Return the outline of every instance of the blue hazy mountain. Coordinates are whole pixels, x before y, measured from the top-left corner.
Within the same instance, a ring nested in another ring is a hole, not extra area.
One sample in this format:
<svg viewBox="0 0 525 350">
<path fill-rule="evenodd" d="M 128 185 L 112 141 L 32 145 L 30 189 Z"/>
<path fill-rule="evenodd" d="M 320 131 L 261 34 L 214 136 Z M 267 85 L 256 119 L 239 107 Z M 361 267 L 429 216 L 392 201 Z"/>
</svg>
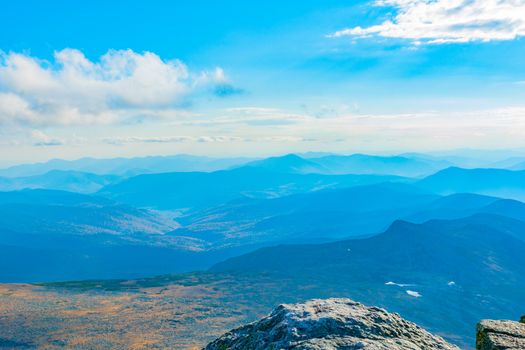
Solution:
<svg viewBox="0 0 525 350">
<path fill-rule="evenodd" d="M 75 171 L 52 170 L 48 172 L 40 175 L 17 177 L 0 177 L 0 191 L 12 191 L 24 189 L 43 189 L 60 190 L 83 193 L 92 193 L 97 191 L 103 187 L 120 180 L 120 177 L 115 175 L 101 175 Z"/>
<path fill-rule="evenodd" d="M 347 155 L 349 156 L 334 155 L 308 159 L 327 169 L 334 174 L 342 174 L 346 173 L 357 174 L 385 174 L 411 177 L 415 177 L 430 174 L 451 165 L 441 160 L 425 159 L 415 157 L 397 156 L 381 156 L 361 154 Z"/>
<path fill-rule="evenodd" d="M 421 224 L 415 224 L 400 220 L 394 222 L 385 232 L 373 237 L 341 241 L 323 244 L 299 245 L 283 245 L 259 249 L 251 253 L 229 259 L 212 267 L 211 271 L 272 271 L 298 273 L 311 273 L 309 271 L 333 269 L 331 273 L 335 275 L 340 272 L 345 276 L 367 280 L 377 280 L 381 282 L 409 280 L 414 283 L 422 283 L 428 276 L 443 281 L 454 281 L 465 286 L 474 284 L 507 285 L 512 281 L 519 281 L 521 285 L 525 285 L 525 222 L 501 216 L 489 214 L 478 214 L 466 218 L 451 220 L 431 220 Z"/>
<path fill-rule="evenodd" d="M 511 157 L 500 160 L 490 163 L 488 167 L 491 168 L 501 168 L 515 170 L 524 170 L 524 169 L 520 167 L 525 163 L 525 158 L 522 156 L 514 156 L 516 157 Z"/>
<path fill-rule="evenodd" d="M 248 199 L 238 200 L 216 207 L 196 212 L 179 219 L 183 225 L 171 234 L 189 236 L 210 241 L 215 245 L 234 245 L 249 242 L 313 242 L 371 235 L 381 232 L 397 219 L 404 219 L 414 222 L 422 222 L 432 219 L 455 219 L 470 216 L 477 213 L 497 214 L 525 221 L 525 204 L 521 202 L 474 194 L 456 194 L 443 197 L 423 191 L 414 186 L 398 183 L 385 183 L 342 189 L 325 190 L 270 199 Z"/>
<path fill-rule="evenodd" d="M 160 209 L 202 208 L 216 206 L 242 197 L 259 198 L 267 198 L 278 197 L 291 194 L 318 190 L 326 188 L 337 188 L 390 181 L 407 181 L 407 179 L 395 176 L 363 175 L 341 175 L 301 174 L 273 171 L 257 167 L 248 166 L 234 169 L 208 173 L 200 172 L 171 173 L 138 175 L 102 189 L 99 194 L 118 201 L 141 207 L 150 207 Z"/>
<path fill-rule="evenodd" d="M 525 160 L 521 159 L 520 161 L 510 166 L 509 165 L 509 169 L 514 170 L 519 170 L 517 171 L 525 170 Z"/>
<path fill-rule="evenodd" d="M 492 169 L 488 168 L 476 169 L 466 169 L 454 167 L 450 167 L 425 178 L 416 184 L 420 187 L 440 194 L 463 193 L 476 193 L 496 196 L 499 197 L 521 200 L 525 199 L 525 171 L 514 171 L 503 169 Z"/>
<path fill-rule="evenodd" d="M 236 200 L 226 204 L 192 214 L 180 219 L 184 226 L 171 233 L 214 241 L 216 245 L 242 244 L 255 241 L 261 242 L 290 241 L 300 242 L 322 240 L 331 240 L 344 237 L 368 235 L 380 232 L 395 220 L 415 212 L 435 201 L 439 196 L 423 191 L 416 187 L 400 183 L 383 183 L 339 189 L 322 190 L 270 199 L 248 199 Z"/>
<path fill-rule="evenodd" d="M 68 160 L 56 159 L 42 163 L 26 164 L 13 166 L 9 168 L 0 170 L 0 176 L 7 177 L 21 177 L 45 174 L 50 171 L 58 170 L 84 172 L 104 175 L 108 174 L 129 176 L 144 173 L 180 172 L 193 171 L 214 171 L 240 165 L 253 160 L 249 158 L 216 158 L 187 155 L 177 155 L 173 156 L 157 156 L 126 158 L 110 158 L 106 159 L 88 158 L 84 158 L 76 160 Z"/>
<path fill-rule="evenodd" d="M 0 282 L 25 282 L 80 279 L 136 277 L 208 268 L 212 264 L 225 258 L 249 251 L 254 248 L 250 245 L 230 250 L 226 249 L 219 251 L 199 252 L 201 244 L 197 239 L 170 236 L 166 234 L 179 225 L 167 216 L 147 210 L 134 208 L 99 197 L 61 191 L 41 190 L 25 190 L 10 192 L 0 192 L 0 265 Z"/>
<path fill-rule="evenodd" d="M 424 158 L 421 156 L 407 157 L 409 156 L 380 156 L 363 154 L 341 155 L 328 155 L 301 157 L 298 155 L 290 154 L 284 156 L 276 157 L 272 157 L 248 163 L 247 166 L 257 167 L 278 172 L 333 174 L 362 174 L 385 175 L 395 175 L 409 177 L 413 177 L 427 175 L 450 166 L 451 163 L 440 159 Z"/>
<path fill-rule="evenodd" d="M 433 219 L 455 219 L 464 217 L 479 213 L 492 214 L 498 215 L 525 221 L 525 203 L 519 201 L 475 194 L 470 194 L 463 193 L 459 194 L 455 194 L 443 197 L 427 206 L 421 207 L 419 211 L 403 218 L 409 221 L 421 223 Z"/>
<path fill-rule="evenodd" d="M 254 161 L 247 164 L 245 166 L 264 169 L 275 172 L 294 173 L 300 173 L 304 174 L 315 173 L 331 173 L 331 170 L 311 160 L 303 158 L 295 154 L 289 154 L 282 156 L 265 158 L 265 159 Z"/>
<path fill-rule="evenodd" d="M 9 192 L 0 192 L 0 227 L 9 230 L 43 234 L 72 235 L 111 234 L 124 237 L 135 234 L 161 234 L 178 226 L 173 220 L 144 209 L 136 209 L 129 206 L 119 204 L 104 198 L 62 191 L 46 190 L 24 190 Z"/>
<path fill-rule="evenodd" d="M 0 244 L 5 248 L 4 265 L 20 266 L 17 281 L 30 281 L 36 271 L 41 280 L 140 276 L 172 272 L 180 272 L 204 268 L 225 258 L 260 247 L 285 242 L 302 243 L 328 241 L 354 236 L 359 237 L 379 233 L 396 220 L 404 218 L 416 222 L 438 218 L 447 219 L 463 217 L 477 213 L 499 214 L 525 221 L 525 203 L 474 194 L 459 194 L 443 197 L 422 190 L 414 186 L 401 183 L 381 183 L 371 185 L 322 190 L 268 199 L 243 197 L 215 207 L 191 213 L 174 221 L 168 214 L 136 208 L 102 197 L 61 191 L 39 190 L 28 190 L 0 193 Z M 38 270 L 30 270 L 28 265 L 20 265 L 20 258 L 39 263 Z M 13 270 L 6 269 L 0 275 L 0 280 L 9 281 L 9 276 L 13 277 Z"/>
<path fill-rule="evenodd" d="M 403 221 L 396 221 L 382 234 L 367 239 L 340 241 L 326 244 L 300 245 L 284 245 L 260 249 L 254 252 L 227 260 L 214 266 L 210 271 L 235 273 L 242 275 L 260 275 L 284 281 L 301 289 L 319 290 L 312 297 L 323 298 L 337 296 L 352 297 L 367 303 L 386 307 L 465 346 L 473 343 L 472 324 L 484 317 L 499 319 L 512 319 L 518 316 L 523 304 L 523 293 L 525 282 L 525 222 L 487 214 L 479 214 L 463 219 L 446 221 L 434 220 L 421 224 L 414 224 Z"/>
<path fill-rule="evenodd" d="M 145 271 L 138 266 L 140 260 L 148 266 L 159 262 L 144 262 L 148 252 L 156 246 L 162 246 L 161 234 L 177 226 L 172 220 L 158 216 L 151 212 L 117 204 L 109 200 L 70 192 L 45 190 L 24 190 L 12 192 L 0 192 L 0 243 L 2 254 L 0 254 L 0 281 L 27 281 L 91 277 L 109 275 L 130 274 L 135 266 L 140 271 Z M 137 254 L 121 256 L 120 250 Z M 164 245 L 168 247 L 170 242 L 166 241 Z M 140 250 L 146 255 L 141 257 Z M 128 261 L 127 265 L 120 260 Z"/>
</svg>

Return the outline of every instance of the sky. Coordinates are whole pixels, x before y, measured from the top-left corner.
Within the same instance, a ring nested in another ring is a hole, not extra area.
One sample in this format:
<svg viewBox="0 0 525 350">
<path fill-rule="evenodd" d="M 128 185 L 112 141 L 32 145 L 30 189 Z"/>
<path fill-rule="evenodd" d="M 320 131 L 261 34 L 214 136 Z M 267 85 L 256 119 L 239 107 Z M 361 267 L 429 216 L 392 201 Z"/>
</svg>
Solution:
<svg viewBox="0 0 525 350">
<path fill-rule="evenodd" d="M 219 156 L 254 156 L 307 151 L 388 153 L 445 151 L 455 149 L 525 149 L 525 0 L 483 0 L 259 1 L 143 1 L 127 0 L 78 2 L 17 0 L 1 2 L 0 20 L 0 166 L 58 158 L 137 156 L 186 153 Z"/>
</svg>

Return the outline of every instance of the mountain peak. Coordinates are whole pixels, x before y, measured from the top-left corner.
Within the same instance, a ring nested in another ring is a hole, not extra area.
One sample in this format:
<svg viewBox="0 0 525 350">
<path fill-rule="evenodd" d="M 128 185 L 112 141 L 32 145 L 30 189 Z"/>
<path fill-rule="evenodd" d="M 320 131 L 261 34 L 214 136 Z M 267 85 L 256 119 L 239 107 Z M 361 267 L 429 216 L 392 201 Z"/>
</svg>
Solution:
<svg viewBox="0 0 525 350">
<path fill-rule="evenodd" d="M 250 162 L 245 166 L 252 167 L 263 168 L 269 170 L 281 172 L 302 173 L 323 173 L 328 171 L 322 166 L 313 161 L 303 158 L 298 155 L 292 153 L 281 156 L 271 157 L 256 161 Z"/>
<path fill-rule="evenodd" d="M 252 349 L 256 350 L 271 349 L 352 349 L 431 349 L 454 350 L 458 348 L 435 336 L 413 323 L 403 319 L 397 314 L 389 313 L 385 310 L 377 307 L 369 307 L 349 299 L 314 299 L 304 303 L 280 305 L 268 316 L 257 322 L 240 327 L 227 333 L 206 346 L 204 350 L 235 349 Z"/>
</svg>

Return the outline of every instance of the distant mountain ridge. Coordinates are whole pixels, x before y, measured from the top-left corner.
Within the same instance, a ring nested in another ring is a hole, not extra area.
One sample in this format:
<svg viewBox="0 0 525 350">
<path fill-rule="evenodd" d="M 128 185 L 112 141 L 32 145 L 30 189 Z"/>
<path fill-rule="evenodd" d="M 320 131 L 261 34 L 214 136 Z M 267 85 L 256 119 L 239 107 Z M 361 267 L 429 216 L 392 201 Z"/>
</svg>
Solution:
<svg viewBox="0 0 525 350">
<path fill-rule="evenodd" d="M 0 169 L 0 177 L 25 177 L 39 175 L 55 170 L 90 173 L 100 175 L 132 176 L 142 174 L 172 172 L 206 172 L 222 170 L 243 166 L 259 167 L 274 171 L 283 172 L 335 174 L 368 174 L 409 176 L 417 176 L 426 175 L 452 165 L 452 163 L 440 158 L 412 154 L 392 156 L 382 156 L 362 154 L 341 155 L 318 152 L 299 154 L 290 154 L 259 159 L 246 157 L 228 158 L 216 158 L 190 155 L 158 156 L 101 159 L 88 157 L 74 160 L 55 159 L 40 163 L 15 165 L 4 169 Z"/>
<path fill-rule="evenodd" d="M 455 194 L 443 197 L 420 189 L 412 185 L 400 183 L 381 183 L 376 184 L 337 189 L 322 190 L 270 199 L 249 199 L 233 201 L 219 206 L 195 212 L 180 218 L 183 227 L 177 229 L 170 234 L 188 236 L 207 240 L 215 246 L 243 244 L 254 241 L 271 243 L 296 242 L 320 242 L 353 237 L 360 237 L 380 233 L 396 220 L 401 219 L 416 223 L 421 223 L 433 219 L 458 219 L 480 213 L 501 215 L 525 221 L 525 203 L 493 197 L 474 194 Z"/>
<path fill-rule="evenodd" d="M 84 172 L 64 170 L 51 170 L 48 172 L 40 175 L 36 175 L 12 178 L 8 177 L 0 177 L 0 191 L 12 191 L 24 189 L 38 189 L 61 190 L 82 193 L 93 193 L 110 184 L 119 181 L 121 178 L 115 175 L 100 175 Z"/>
<path fill-rule="evenodd" d="M 521 200 L 525 199 L 525 171 L 516 171 L 504 169 L 479 168 L 473 169 L 466 169 L 455 167 L 449 167 L 425 178 L 417 182 L 416 185 L 433 192 L 441 194 L 462 193 L 476 193 L 495 196 L 505 198 Z"/>
<path fill-rule="evenodd" d="M 393 175 L 409 177 L 414 177 L 428 175 L 451 165 L 451 163 L 441 160 L 435 160 L 431 158 L 396 156 L 380 156 L 363 154 L 341 155 L 325 155 L 314 157 L 303 158 L 295 154 L 289 154 L 284 156 L 272 157 L 256 161 L 246 164 L 246 166 L 257 167 L 280 172 L 287 172 L 307 174 L 311 173 L 336 175 L 349 174 L 374 175 Z"/>
<path fill-rule="evenodd" d="M 179 172 L 194 171 L 214 171 L 228 168 L 242 164 L 252 160 L 251 158 L 214 158 L 201 156 L 185 155 L 175 155 L 173 156 L 154 156 L 127 158 L 116 158 L 100 159 L 87 157 L 76 160 L 70 160 L 54 159 L 43 163 L 25 164 L 13 166 L 5 169 L 0 169 L 0 176 L 9 177 L 24 177 L 28 176 L 41 175 L 53 170 L 85 172 L 101 175 L 108 175 L 131 176 L 143 173 Z"/>
<path fill-rule="evenodd" d="M 303 158 L 295 154 L 288 154 L 288 155 L 266 158 L 248 163 L 243 166 L 260 168 L 276 172 L 309 174 L 310 173 L 330 173 L 330 170 L 312 160 Z"/>
<path fill-rule="evenodd" d="M 206 208 L 226 203 L 233 200 L 245 197 L 256 198 L 272 198 L 292 194 L 319 190 L 326 188 L 337 188 L 389 181 L 407 181 L 407 179 L 395 176 L 365 175 L 341 175 L 301 174 L 285 172 L 279 172 L 252 166 L 245 166 L 238 168 L 207 173 L 201 172 L 194 172 L 151 174 L 139 175 L 105 187 L 100 190 L 99 194 L 106 197 L 136 206 L 163 209 Z"/>
</svg>

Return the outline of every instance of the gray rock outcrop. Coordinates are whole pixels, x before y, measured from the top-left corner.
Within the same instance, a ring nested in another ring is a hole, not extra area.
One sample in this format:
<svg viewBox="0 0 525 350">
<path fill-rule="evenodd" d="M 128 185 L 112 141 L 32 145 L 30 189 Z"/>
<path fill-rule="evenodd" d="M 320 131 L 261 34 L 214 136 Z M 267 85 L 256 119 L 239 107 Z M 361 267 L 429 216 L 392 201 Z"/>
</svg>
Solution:
<svg viewBox="0 0 525 350">
<path fill-rule="evenodd" d="M 268 316 L 258 321 L 230 331 L 206 346 L 204 350 L 259 350 L 276 349 L 329 350 L 341 349 L 348 350 L 356 349 L 375 350 L 421 350 L 425 349 L 444 350 L 459 349 L 440 338 L 433 335 L 415 324 L 403 319 L 397 314 L 388 312 L 383 309 L 375 307 L 369 307 L 349 299 L 331 299 L 321 300 L 317 299 L 298 304 L 285 304 L 278 307 Z"/>
<path fill-rule="evenodd" d="M 477 326 L 476 349 L 479 350 L 510 350 L 525 349 L 525 323 L 503 320 L 482 320 Z"/>
</svg>

